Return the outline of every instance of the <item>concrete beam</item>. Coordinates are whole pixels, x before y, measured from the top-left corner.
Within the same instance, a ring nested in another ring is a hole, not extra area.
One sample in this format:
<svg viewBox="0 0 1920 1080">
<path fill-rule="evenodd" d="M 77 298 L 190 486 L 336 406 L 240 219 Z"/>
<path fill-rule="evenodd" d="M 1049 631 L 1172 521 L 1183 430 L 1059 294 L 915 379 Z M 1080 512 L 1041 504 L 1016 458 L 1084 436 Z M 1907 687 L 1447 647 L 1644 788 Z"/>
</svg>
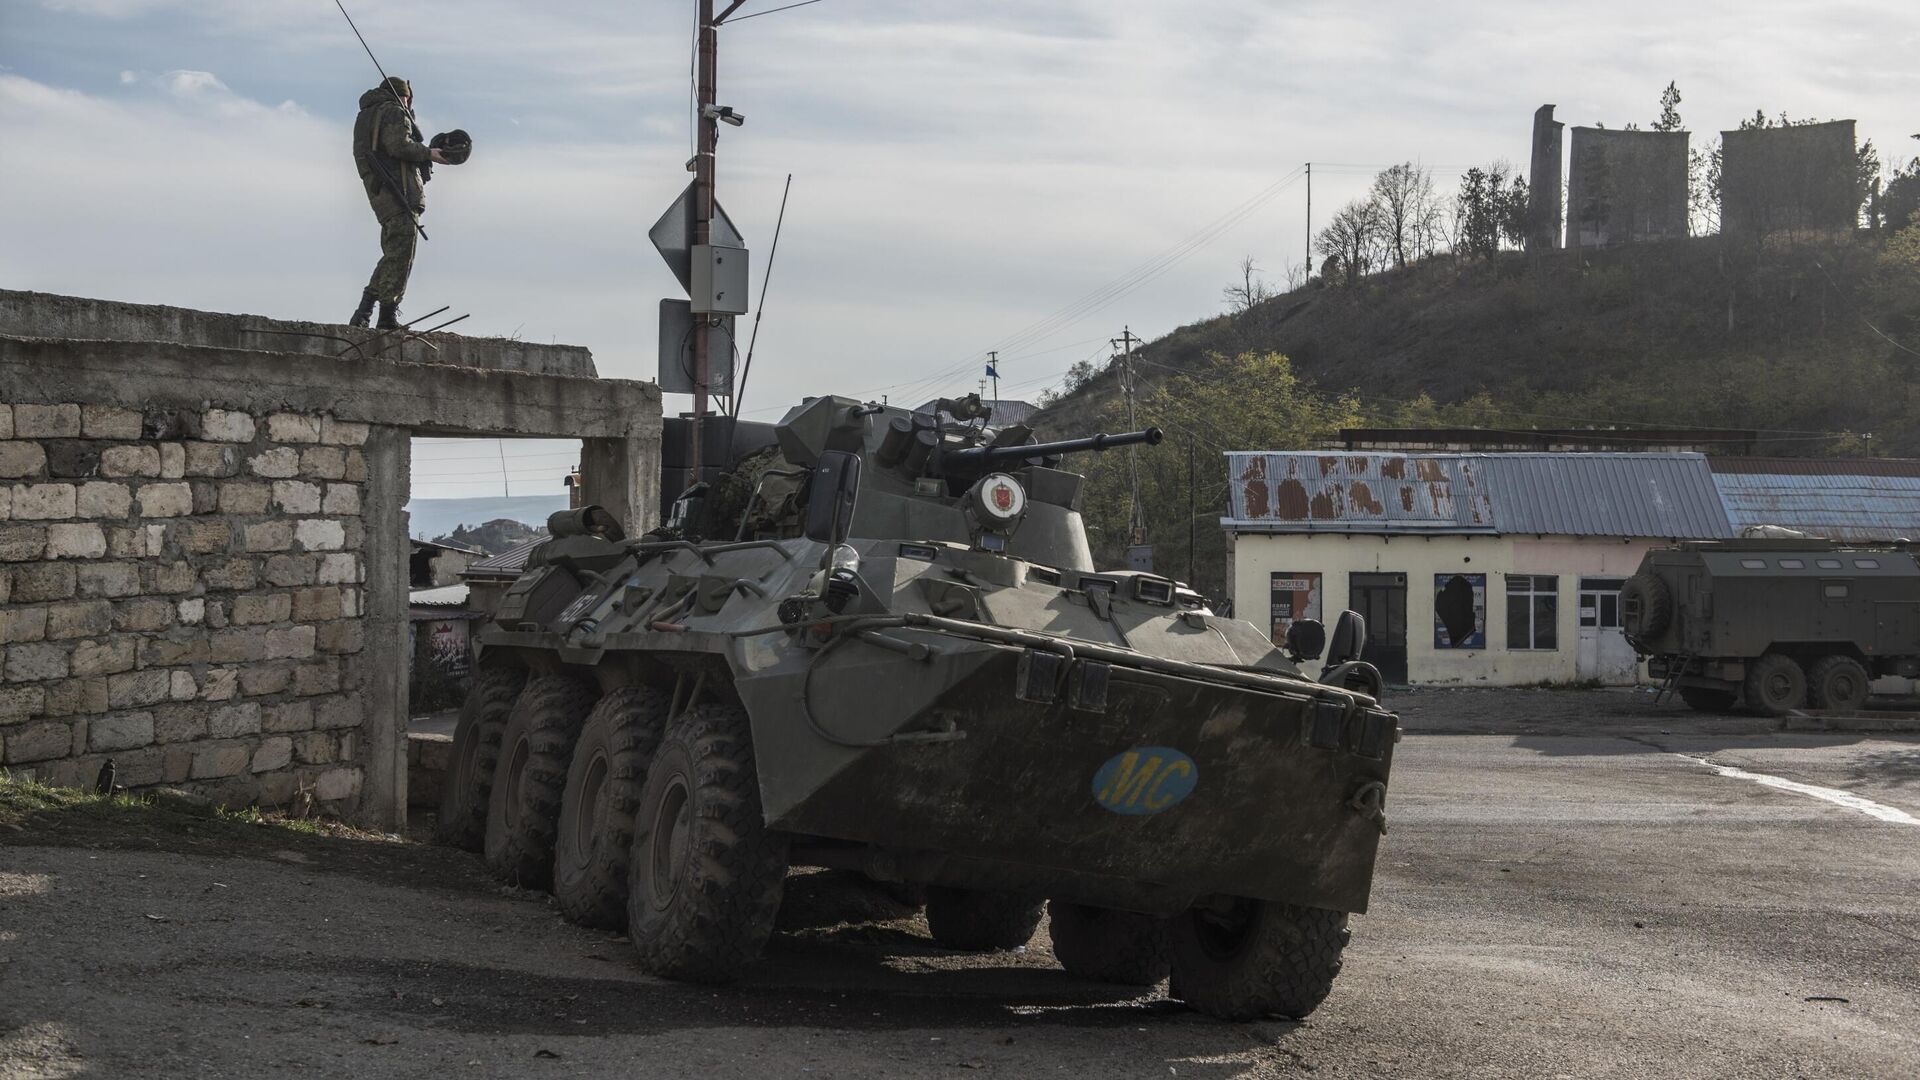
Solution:
<svg viewBox="0 0 1920 1080">
<path fill-rule="evenodd" d="M 405 429 L 378 427 L 371 430 L 364 448 L 368 478 L 364 489 L 365 573 L 362 614 L 365 646 L 359 662 L 368 664 L 362 690 L 366 712 L 361 732 L 365 742 L 365 777 L 359 814 L 365 824 L 388 831 L 403 831 L 407 820 L 407 737 L 411 656 L 407 638 L 408 558 L 408 517 L 404 508 L 410 496 L 410 437 Z"/>
<path fill-rule="evenodd" d="M 0 401 L 50 404 L 77 401 L 142 409 L 154 407 L 200 409 L 210 405 L 258 413 L 279 410 L 332 413 L 337 419 L 406 428 L 419 435 L 647 439 L 657 444 L 661 425 L 659 390 L 651 383 L 458 367 L 147 342 L 57 340 L 0 336 Z"/>
<path fill-rule="evenodd" d="M 636 537 L 658 524 L 660 495 L 660 439 L 657 435 L 650 438 L 601 439 L 591 438 L 583 440 L 581 460 L 582 496 L 586 503 L 600 505 L 620 521 L 629 537 Z"/>
<path fill-rule="evenodd" d="M 388 342 L 386 335 L 346 326 L 12 290 L 0 290 L 0 334 L 27 337 L 162 342 L 333 357 L 358 342 L 369 353 Z M 433 336 L 433 348 L 417 340 L 392 347 L 382 354 L 391 360 L 584 377 L 598 375 L 589 349 L 575 345 L 551 345 L 497 338 L 478 338 L 443 332 Z M 457 311 L 421 321 L 419 328 L 426 329 Z M 354 297 L 341 294 L 342 313 Z"/>
</svg>

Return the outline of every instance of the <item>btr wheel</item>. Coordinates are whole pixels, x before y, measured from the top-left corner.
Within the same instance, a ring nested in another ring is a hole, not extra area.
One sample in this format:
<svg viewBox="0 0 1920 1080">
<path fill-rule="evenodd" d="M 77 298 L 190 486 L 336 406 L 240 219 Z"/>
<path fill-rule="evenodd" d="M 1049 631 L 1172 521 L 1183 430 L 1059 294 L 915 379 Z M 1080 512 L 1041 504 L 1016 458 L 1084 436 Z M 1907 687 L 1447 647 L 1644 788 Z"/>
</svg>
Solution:
<svg viewBox="0 0 1920 1080">
<path fill-rule="evenodd" d="M 485 849 L 486 864 L 501 881 L 523 888 L 548 889 L 551 885 L 555 837 L 568 767 L 577 735 L 598 694 L 594 686 L 571 675 L 554 674 L 531 677 L 514 706 L 501 740 L 500 765 L 489 799 Z"/>
<path fill-rule="evenodd" d="M 1151 986 L 1167 977 L 1172 962 L 1166 920 L 1144 915 L 1055 900 L 1048 902 L 1049 930 L 1055 957 L 1066 971 L 1077 976 L 1124 985 Z"/>
<path fill-rule="evenodd" d="M 1870 677 L 1864 666 L 1854 659 L 1843 655 L 1829 655 L 1815 662 L 1808 676 L 1808 695 L 1810 703 L 1814 708 L 1851 711 L 1864 707 L 1870 692 Z"/>
<path fill-rule="evenodd" d="M 931 935 L 937 944 L 952 950 L 978 952 L 1013 949 L 1027 944 L 1037 929 L 1045 907 L 1042 900 L 1018 894 L 946 887 L 930 887 L 927 891 L 925 915 Z"/>
<path fill-rule="evenodd" d="M 1342 965 L 1342 951 L 1349 937 L 1346 913 L 1267 901 L 1237 899 L 1223 909 L 1195 909 L 1173 919 L 1172 985 L 1190 1007 L 1219 1019 L 1249 1021 L 1273 1015 L 1297 1019 L 1306 1017 L 1326 998 Z"/>
<path fill-rule="evenodd" d="M 1711 713 L 1725 713 L 1732 709 L 1737 700 L 1737 695 L 1731 691 L 1701 687 L 1683 687 L 1678 688 L 1678 694 L 1687 705 L 1696 711 Z"/>
<path fill-rule="evenodd" d="M 1767 653 L 1749 665 L 1744 684 L 1744 698 L 1748 706 L 1767 715 L 1780 716 L 1802 705 L 1806 698 L 1807 684 L 1805 675 L 1799 664 L 1790 657 L 1780 653 Z"/>
<path fill-rule="evenodd" d="M 506 720 L 527 679 L 525 670 L 483 663 L 475 668 L 472 686 L 464 702 L 455 731 L 447 772 L 444 776 L 435 831 L 435 841 L 472 851 L 483 850 L 489 799 Z"/>
<path fill-rule="evenodd" d="M 669 723 L 648 770 L 636 814 L 629 858 L 628 931 L 642 968 L 653 975 L 690 981 L 716 983 L 736 980 L 758 957 L 772 931 L 788 866 L 788 838 L 765 828 L 747 713 L 736 704 L 697 704 Z"/>
<path fill-rule="evenodd" d="M 562 800 L 554 859 L 554 895 L 563 914 L 578 924 L 614 930 L 625 929 L 628 867 L 634 818 L 649 765 L 662 734 L 670 705 L 670 695 L 647 686 L 615 689 L 600 700 L 589 715 L 576 742 Z"/>
</svg>

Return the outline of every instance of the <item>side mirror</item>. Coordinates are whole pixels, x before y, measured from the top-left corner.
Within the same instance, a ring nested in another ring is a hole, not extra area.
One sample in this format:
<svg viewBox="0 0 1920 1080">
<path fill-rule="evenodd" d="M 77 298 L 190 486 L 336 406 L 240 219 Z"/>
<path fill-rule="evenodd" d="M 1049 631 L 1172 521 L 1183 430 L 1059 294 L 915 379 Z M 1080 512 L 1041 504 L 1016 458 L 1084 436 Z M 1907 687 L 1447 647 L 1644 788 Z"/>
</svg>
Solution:
<svg viewBox="0 0 1920 1080">
<path fill-rule="evenodd" d="M 1324 625 L 1316 619 L 1296 619 L 1289 626 L 1285 634 L 1284 648 L 1292 661 L 1297 662 L 1319 659 L 1326 647 L 1326 633 Z"/>
<path fill-rule="evenodd" d="M 804 534 L 808 539 L 829 545 L 829 551 L 846 539 L 856 503 L 861 469 L 861 456 L 847 451 L 826 451 L 821 453 L 812 471 Z"/>
<path fill-rule="evenodd" d="M 1332 634 L 1326 660 L 1326 667 L 1331 668 L 1360 658 L 1364 650 L 1366 635 L 1365 619 L 1357 611 L 1347 610 L 1341 613 Z"/>
</svg>

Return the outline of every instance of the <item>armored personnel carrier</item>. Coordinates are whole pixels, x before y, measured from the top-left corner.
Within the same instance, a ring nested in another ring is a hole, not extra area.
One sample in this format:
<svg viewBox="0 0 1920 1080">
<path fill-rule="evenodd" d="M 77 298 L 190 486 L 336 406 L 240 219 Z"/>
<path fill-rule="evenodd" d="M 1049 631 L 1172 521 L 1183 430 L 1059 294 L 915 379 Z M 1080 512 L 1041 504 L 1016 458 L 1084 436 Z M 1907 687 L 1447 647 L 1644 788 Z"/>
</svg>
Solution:
<svg viewBox="0 0 1920 1080">
<path fill-rule="evenodd" d="M 1171 975 L 1174 996 L 1215 1017 L 1305 1016 L 1322 1001 L 1340 967 L 1349 913 L 1366 910 L 1398 720 L 1378 704 L 1379 674 L 1357 659 L 1365 630 L 1349 611 L 1336 628 L 1321 682 L 1301 676 L 1297 663 L 1320 655 L 1328 637 L 1318 623 L 1296 623 L 1282 652 L 1254 625 L 1217 616 L 1187 587 L 1147 572 L 1095 572 L 1077 506 L 1082 478 L 1059 467 L 1065 454 L 1159 440 L 1158 430 L 1040 444 L 1024 426 L 992 427 L 977 398 L 943 402 L 946 417 L 821 396 L 793 409 L 777 427 L 777 446 L 753 455 L 724 482 L 689 490 L 662 531 L 630 540 L 596 507 L 561 513 L 483 632 L 475 687 L 459 725 L 441 827 L 447 840 L 480 849 L 502 880 L 552 891 L 570 919 L 626 931 L 647 972 L 710 983 L 739 977 L 768 939 L 790 865 L 849 870 L 923 894 L 930 933 L 947 948 L 981 950 L 1024 945 L 1050 905 L 1053 948 L 1063 967 L 1089 977 L 1147 986 Z"/>
<path fill-rule="evenodd" d="M 1622 594 L 1623 634 L 1648 664 L 1649 677 L 1676 691 L 1695 710 L 1721 712 L 1740 706 L 1778 716 L 1797 708 L 1852 710 L 1865 704 L 1872 679 L 1883 675 L 1920 676 L 1920 566 L 1906 549 L 1865 549 L 1812 538 L 1692 542 L 1647 552 L 1637 573 L 1625 583 Z"/>
</svg>

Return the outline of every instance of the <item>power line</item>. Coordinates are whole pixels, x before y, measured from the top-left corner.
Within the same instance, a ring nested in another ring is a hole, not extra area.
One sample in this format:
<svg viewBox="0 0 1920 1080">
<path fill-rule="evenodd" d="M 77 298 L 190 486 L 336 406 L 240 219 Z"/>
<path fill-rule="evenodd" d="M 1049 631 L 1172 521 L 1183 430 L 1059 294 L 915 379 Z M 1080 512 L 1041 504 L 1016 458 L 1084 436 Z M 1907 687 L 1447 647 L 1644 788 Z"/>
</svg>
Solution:
<svg viewBox="0 0 1920 1080">
<path fill-rule="evenodd" d="M 1180 262 L 1270 201 L 1303 175 L 1304 165 L 1294 169 L 1179 242 L 1076 300 L 991 346 L 1002 351 L 1010 351 L 1042 340 L 1061 329 L 1090 317 L 1124 296 L 1162 276 Z M 971 365 L 980 352 L 976 350 L 966 358 L 912 384 L 915 388 L 938 383 Z"/>
<path fill-rule="evenodd" d="M 729 18 L 725 24 L 730 25 L 753 18 L 802 7 L 821 2 L 821 0 L 799 0 L 799 2 L 789 4 L 779 7 L 753 13 Z"/>
</svg>

